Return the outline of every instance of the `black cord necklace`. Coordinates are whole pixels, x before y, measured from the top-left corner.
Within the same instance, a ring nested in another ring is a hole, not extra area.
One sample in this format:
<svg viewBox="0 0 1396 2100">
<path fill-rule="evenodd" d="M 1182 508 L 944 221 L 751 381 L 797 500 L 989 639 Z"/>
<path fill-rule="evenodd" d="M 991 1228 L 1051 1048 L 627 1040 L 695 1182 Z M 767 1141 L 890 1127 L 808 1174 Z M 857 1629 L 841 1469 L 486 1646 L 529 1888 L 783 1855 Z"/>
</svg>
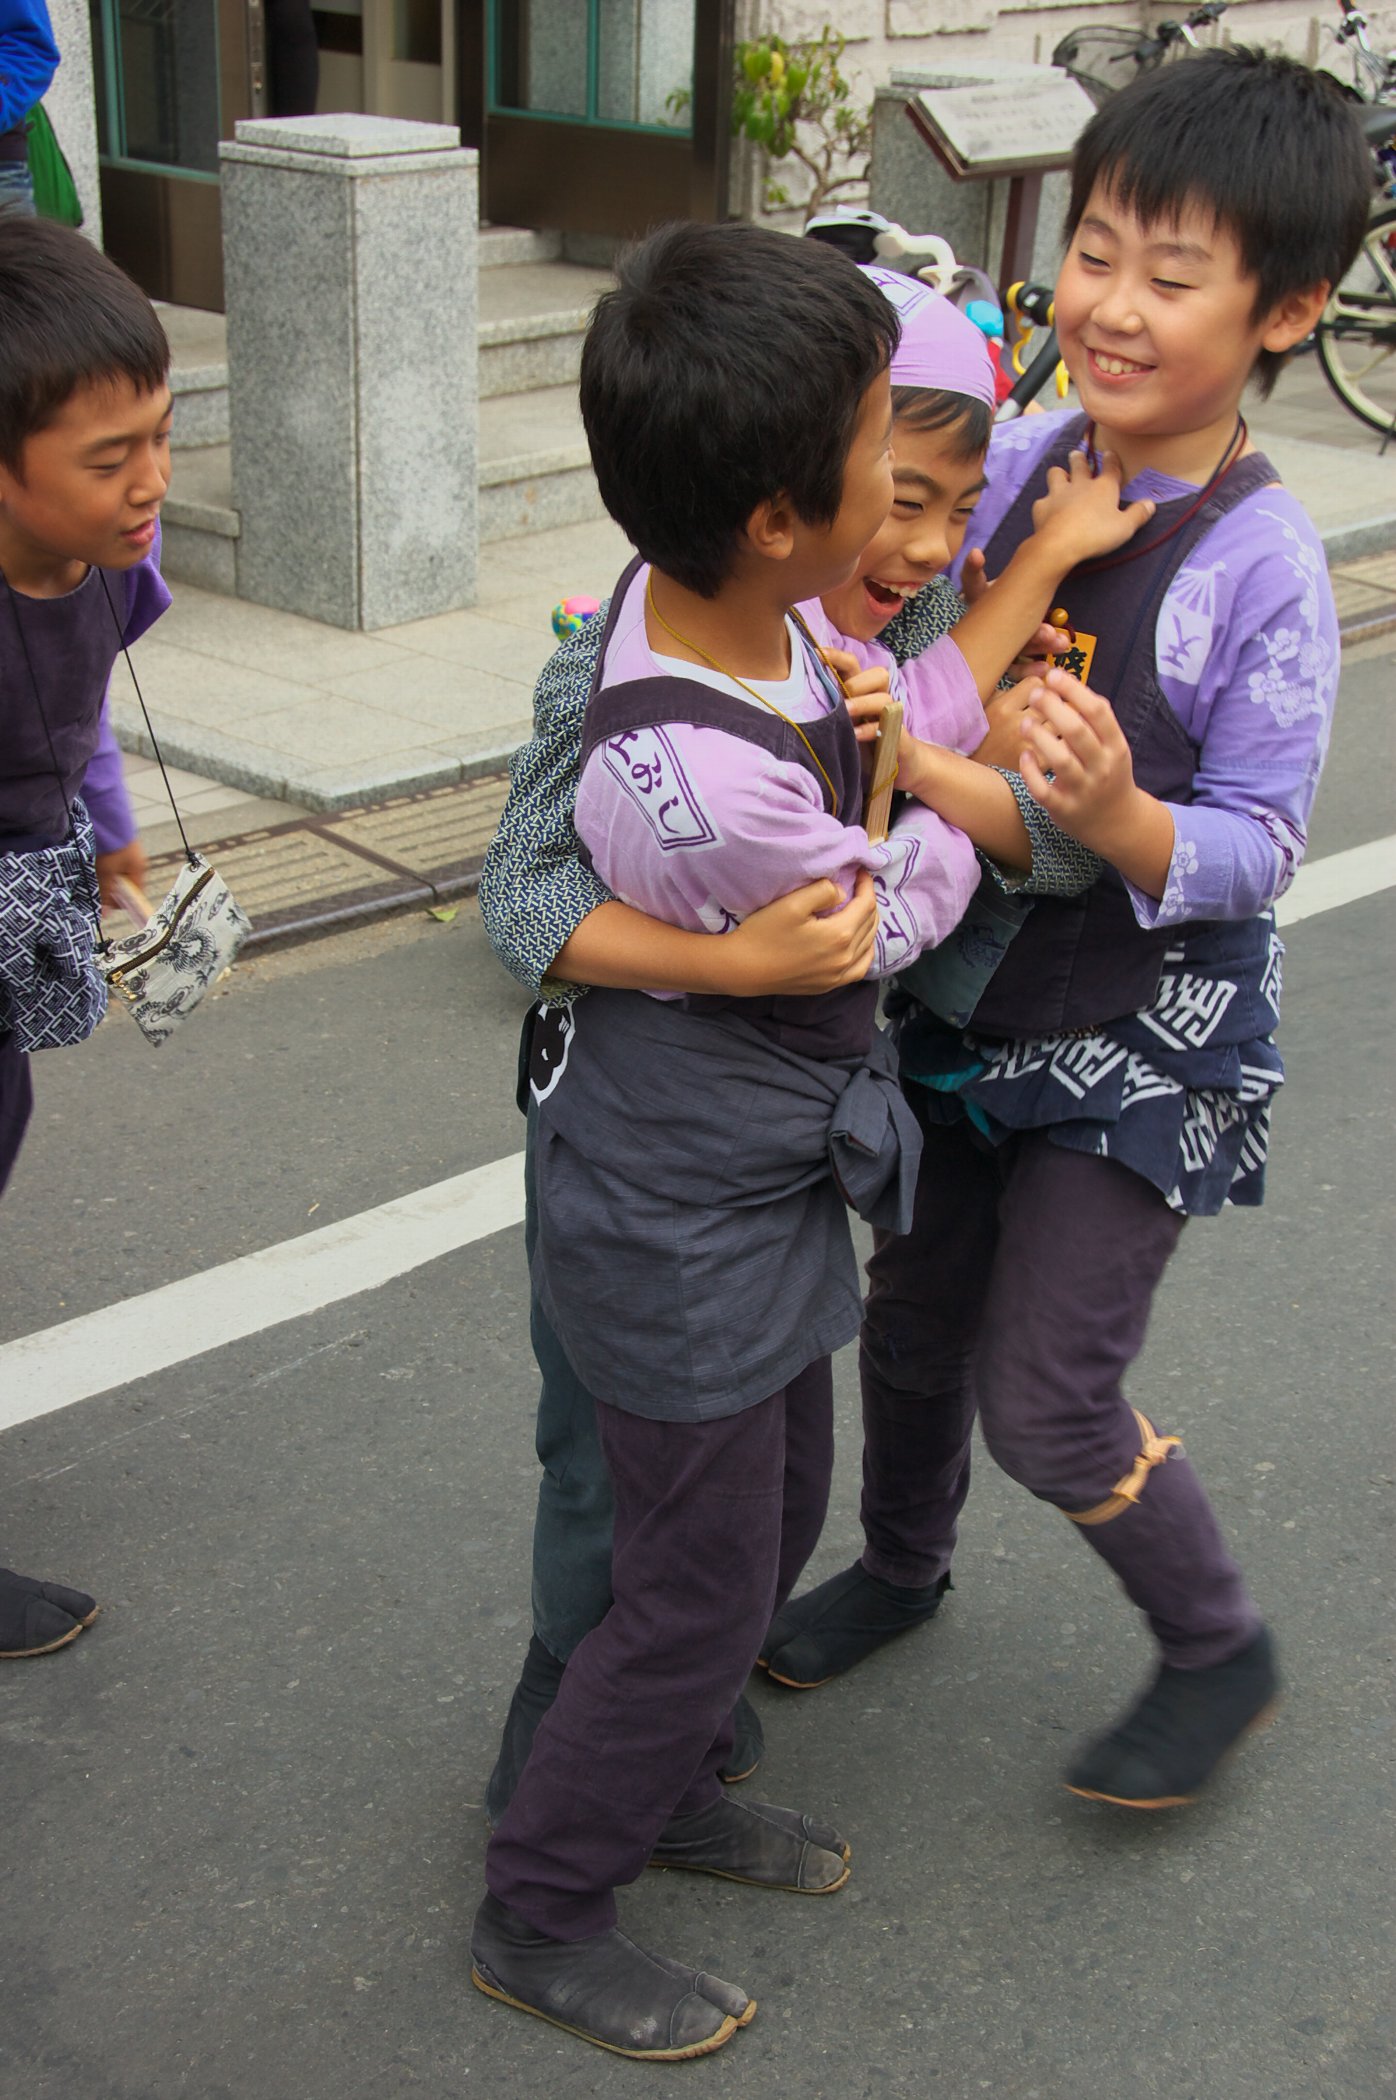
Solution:
<svg viewBox="0 0 1396 2100">
<path fill-rule="evenodd" d="M 1081 564 L 1076 573 L 1080 575 L 1097 574 L 1151 554 L 1179 532 L 1203 507 L 1225 480 L 1241 456 L 1248 434 L 1244 416 L 1238 413 L 1235 427 L 1211 475 L 1192 503 L 1163 533 L 1143 544 L 1132 544 L 1121 552 Z M 1095 454 L 1095 421 L 1091 419 L 1085 433 L 1085 448 L 1089 456 Z"/>
</svg>

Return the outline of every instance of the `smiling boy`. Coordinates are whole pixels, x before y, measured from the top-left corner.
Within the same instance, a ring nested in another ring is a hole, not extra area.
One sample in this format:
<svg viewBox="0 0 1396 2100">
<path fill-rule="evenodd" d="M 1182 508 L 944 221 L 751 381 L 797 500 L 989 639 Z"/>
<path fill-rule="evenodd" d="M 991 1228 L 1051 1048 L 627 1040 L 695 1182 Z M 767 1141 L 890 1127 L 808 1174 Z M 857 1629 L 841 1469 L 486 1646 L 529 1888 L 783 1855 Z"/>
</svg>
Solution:
<svg viewBox="0 0 1396 2100">
<path fill-rule="evenodd" d="M 169 479 L 169 348 L 152 306 L 131 281 L 80 235 L 46 222 L 0 212 L 0 737 L 0 1192 L 14 1164 L 33 1107 L 27 1039 L 36 1004 L 46 992 L 57 928 L 73 948 L 74 997 L 84 1010 L 65 1042 L 100 1019 L 103 992 L 91 968 L 97 895 L 92 828 L 79 791 L 98 744 L 104 695 L 117 652 L 149 628 L 171 602 L 157 568 L 159 512 Z M 0 1659 L 42 1654 L 73 1640 L 97 1611 L 87 1594 L 0 1571 Z"/>
<path fill-rule="evenodd" d="M 896 1021 L 904 1077 L 926 1141 L 913 1232 L 874 1253 L 861 1359 L 865 1437 L 862 1558 L 779 1614 L 763 1653 L 773 1675 L 801 1688 L 824 1682 L 933 1613 L 948 1576 L 977 1406 L 989 1453 L 1020 1483 L 1071 1520 L 1146 1619 L 1158 1651 L 1154 1676 L 1129 1710 L 1071 1761 L 1065 1783 L 1078 1794 L 1143 1811 L 1187 1803 L 1278 1693 L 1275 1647 L 1188 1457 L 1130 1404 L 1123 1391 L 1184 1220 L 1262 1201 L 1272 1101 L 1284 1075 L 1276 1047 L 1281 955 L 1272 906 L 1299 866 L 1337 694 L 1337 620 L 1318 534 L 1248 436 L 1241 399 L 1253 382 L 1263 395 L 1350 266 L 1366 225 L 1371 167 L 1356 123 L 1329 81 L 1287 58 L 1236 48 L 1141 78 L 1104 105 L 1077 142 L 1055 324 L 1084 411 L 1011 423 L 996 434 L 972 536 L 993 574 L 1022 544 L 1050 470 L 1107 446 L 1121 461 L 1126 496 L 1154 500 L 1154 516 L 1126 547 L 1065 576 L 1058 595 L 1097 693 L 1054 670 L 999 747 L 1049 814 L 1107 865 L 1079 901 L 1041 900 L 961 1030 L 947 1028 L 904 988 Z"/>
</svg>

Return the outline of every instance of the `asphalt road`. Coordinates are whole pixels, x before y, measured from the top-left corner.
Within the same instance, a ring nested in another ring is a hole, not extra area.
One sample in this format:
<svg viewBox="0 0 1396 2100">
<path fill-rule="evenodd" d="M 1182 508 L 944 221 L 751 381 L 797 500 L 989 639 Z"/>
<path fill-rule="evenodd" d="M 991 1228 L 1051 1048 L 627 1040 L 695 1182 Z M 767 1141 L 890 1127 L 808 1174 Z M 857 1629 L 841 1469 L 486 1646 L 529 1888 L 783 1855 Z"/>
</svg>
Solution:
<svg viewBox="0 0 1396 2100">
<path fill-rule="evenodd" d="M 468 1986 L 467 1928 L 481 1887 L 481 1789 L 526 1633 L 533 1389 L 519 1231 L 503 1231 L 375 1289 L 0 1435 L 0 1560 L 91 1587 L 105 1614 L 72 1649 L 0 1673 L 0 2088 L 5 2100 L 365 2100 L 704 2093 L 728 2100 L 1373 2100 L 1396 2083 L 1391 2037 L 1390 1039 L 1392 891 L 1298 924 L 1289 935 L 1282 1096 L 1267 1208 L 1190 1227 L 1161 1299 L 1134 1395 L 1162 1429 L 1183 1431 L 1281 1644 L 1289 1694 L 1274 1726 L 1239 1752 L 1202 1803 L 1179 1815 L 1129 1818 L 1067 1796 L 1058 1777 L 1073 1742 L 1111 1717 L 1149 1667 L 1147 1641 L 1082 1540 L 981 1461 L 964 1526 L 955 1593 L 937 1623 L 822 1692 L 760 1698 L 769 1756 L 756 1788 L 834 1818 L 855 1846 L 849 1889 L 815 1902 L 652 1873 L 622 1900 L 636 1936 L 743 1983 L 761 2003 L 753 2027 L 702 2065 L 632 2066 L 486 2001 Z M 520 1004 L 466 908 L 451 926 L 401 922 L 250 964 L 172 1044 L 154 1053 L 118 1018 L 81 1051 L 41 1059 L 39 1114 L 0 1216 L 0 1342 L 144 1292 L 518 1150 L 512 1046 Z M 1386 835 L 1392 828 L 1391 644 L 1351 661 L 1310 856 Z M 816 1575 L 844 1565 L 858 1546 L 856 1393 L 850 1356 L 839 1362 L 840 1472 Z"/>
</svg>

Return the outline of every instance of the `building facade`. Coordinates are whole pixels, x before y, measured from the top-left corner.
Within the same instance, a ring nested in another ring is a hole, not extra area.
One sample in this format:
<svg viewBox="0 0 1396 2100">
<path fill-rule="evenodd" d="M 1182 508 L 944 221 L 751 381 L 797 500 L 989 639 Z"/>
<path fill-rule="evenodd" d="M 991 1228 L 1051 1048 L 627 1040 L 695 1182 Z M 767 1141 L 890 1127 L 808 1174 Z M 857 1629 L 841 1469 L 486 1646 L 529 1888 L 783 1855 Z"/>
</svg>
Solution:
<svg viewBox="0 0 1396 2100">
<path fill-rule="evenodd" d="M 553 228 L 572 234 L 626 235 L 664 218 L 760 211 L 761 171 L 754 151 L 730 141 L 731 54 L 738 40 L 776 33 L 790 40 L 817 34 L 829 20 L 849 39 L 844 62 L 856 95 L 867 102 L 893 72 L 1048 62 L 1060 37 L 1085 20 L 1144 26 L 1185 9 L 1136 0 L 318 0 L 53 0 L 56 27 L 72 58 L 68 86 L 92 95 L 105 245 L 153 295 L 193 305 L 222 306 L 217 147 L 241 117 L 287 113 L 277 99 L 278 53 L 289 34 L 312 40 L 318 111 L 350 110 L 452 123 L 480 154 L 481 217 L 494 223 Z M 1282 46 L 1317 62 L 1329 47 L 1339 8 L 1316 15 L 1312 0 L 1234 0 L 1217 34 Z M 1396 42 L 1396 3 L 1370 9 L 1375 41 Z M 91 90 L 77 48 L 91 22 Z M 65 127 L 81 161 L 80 125 Z"/>
</svg>

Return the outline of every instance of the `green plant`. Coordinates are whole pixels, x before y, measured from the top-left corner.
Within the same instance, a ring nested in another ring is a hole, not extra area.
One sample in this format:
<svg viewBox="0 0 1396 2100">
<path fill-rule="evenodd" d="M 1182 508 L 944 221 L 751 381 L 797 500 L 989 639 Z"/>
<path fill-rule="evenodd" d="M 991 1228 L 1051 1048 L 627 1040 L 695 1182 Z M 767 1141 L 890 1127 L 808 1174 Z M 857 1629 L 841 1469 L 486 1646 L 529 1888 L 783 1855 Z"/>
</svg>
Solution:
<svg viewBox="0 0 1396 2100">
<path fill-rule="evenodd" d="M 763 149 L 768 162 L 793 160 L 807 171 L 812 185 L 804 207 L 812 216 L 838 193 L 866 183 L 871 139 L 871 111 L 851 101 L 851 86 L 840 67 L 847 39 L 827 23 L 818 38 L 789 43 L 774 35 L 736 45 L 732 124 L 734 135 L 744 137 Z M 766 208 L 777 208 L 793 201 L 785 185 L 770 174 L 769 165 L 763 190 Z"/>
</svg>

